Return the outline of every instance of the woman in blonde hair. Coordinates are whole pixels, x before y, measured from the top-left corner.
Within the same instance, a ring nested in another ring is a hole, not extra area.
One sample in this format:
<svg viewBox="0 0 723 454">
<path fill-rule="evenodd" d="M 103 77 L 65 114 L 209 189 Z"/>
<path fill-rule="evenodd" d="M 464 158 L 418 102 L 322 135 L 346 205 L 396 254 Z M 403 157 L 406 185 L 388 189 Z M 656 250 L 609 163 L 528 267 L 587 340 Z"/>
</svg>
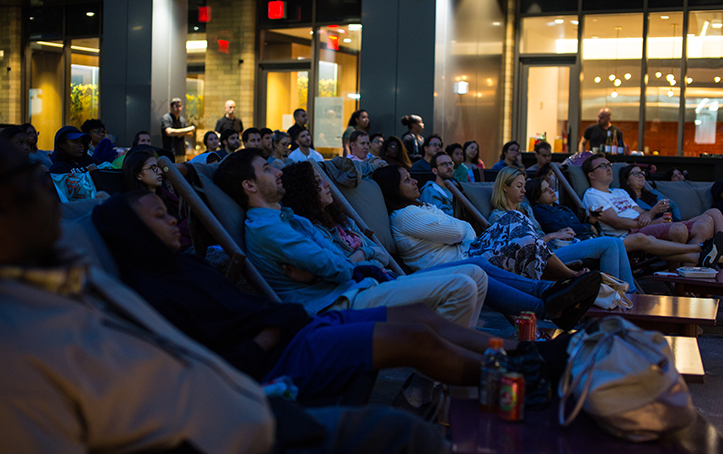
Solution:
<svg viewBox="0 0 723 454">
<path fill-rule="evenodd" d="M 555 273 L 560 273 L 564 276 L 575 272 L 560 264 L 576 260 L 593 259 L 600 260 L 600 270 L 612 275 L 629 283 L 632 292 L 635 288 L 628 258 L 622 241 L 618 238 L 606 237 L 590 239 L 582 243 L 574 240 L 575 234 L 573 229 L 568 227 L 546 235 L 534 217 L 533 211 L 524 200 L 526 189 L 526 175 L 523 170 L 509 166 L 502 169 L 496 178 L 491 201 L 493 208 L 489 221 L 494 224 L 476 239 L 470 248 L 470 255 L 486 255 L 491 256 L 490 262 L 497 264 L 515 260 L 522 260 L 524 264 L 516 265 L 524 269 L 534 270 L 541 275 L 553 263 Z M 516 243 L 519 247 L 510 247 Z M 557 260 L 549 260 L 554 256 Z"/>
</svg>

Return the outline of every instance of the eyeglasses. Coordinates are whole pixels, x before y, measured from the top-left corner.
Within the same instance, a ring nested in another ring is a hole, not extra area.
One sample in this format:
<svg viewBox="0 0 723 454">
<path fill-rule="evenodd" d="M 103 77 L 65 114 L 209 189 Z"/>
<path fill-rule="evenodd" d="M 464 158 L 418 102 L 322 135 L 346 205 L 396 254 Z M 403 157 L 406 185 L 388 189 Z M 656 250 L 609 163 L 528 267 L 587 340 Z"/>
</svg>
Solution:
<svg viewBox="0 0 723 454">
<path fill-rule="evenodd" d="M 644 172 L 640 171 L 635 171 L 630 173 L 630 176 L 637 177 L 644 176 Z"/>
<path fill-rule="evenodd" d="M 592 171 L 594 171 L 598 169 L 612 169 L 612 164 L 608 162 L 604 163 L 603 163 L 593 168 Z"/>
<path fill-rule="evenodd" d="M 107 133 L 107 131 L 103 129 L 97 128 L 90 131 L 92 132 L 99 135 L 106 135 Z"/>
<path fill-rule="evenodd" d="M 150 170 L 155 173 L 158 173 L 159 170 L 161 170 L 159 166 L 155 164 L 152 164 L 148 166 L 141 169 L 141 171 L 146 170 Z"/>
<path fill-rule="evenodd" d="M 454 163 L 452 162 L 443 162 L 445 163 L 440 163 L 435 167 L 453 167 L 454 165 Z"/>
</svg>

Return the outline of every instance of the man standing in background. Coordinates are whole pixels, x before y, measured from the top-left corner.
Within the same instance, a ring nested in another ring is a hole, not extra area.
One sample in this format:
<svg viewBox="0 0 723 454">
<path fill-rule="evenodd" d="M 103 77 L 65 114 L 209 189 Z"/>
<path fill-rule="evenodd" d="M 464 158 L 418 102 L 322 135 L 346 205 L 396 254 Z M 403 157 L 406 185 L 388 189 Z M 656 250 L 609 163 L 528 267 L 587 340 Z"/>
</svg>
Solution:
<svg viewBox="0 0 723 454">
<path fill-rule="evenodd" d="M 231 100 L 227 100 L 225 104 L 225 115 L 218 120 L 214 129 L 216 132 L 220 133 L 227 129 L 231 129 L 235 131 L 240 134 L 243 130 L 243 124 L 241 120 L 235 117 L 235 113 L 236 105 L 235 101 Z"/>
</svg>

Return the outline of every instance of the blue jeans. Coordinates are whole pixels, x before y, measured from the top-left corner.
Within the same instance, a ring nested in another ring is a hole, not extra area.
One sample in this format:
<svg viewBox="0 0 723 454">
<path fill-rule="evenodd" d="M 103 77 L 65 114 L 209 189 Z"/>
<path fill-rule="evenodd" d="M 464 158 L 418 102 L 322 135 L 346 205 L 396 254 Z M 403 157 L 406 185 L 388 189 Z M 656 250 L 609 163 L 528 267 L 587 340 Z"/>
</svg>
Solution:
<svg viewBox="0 0 723 454">
<path fill-rule="evenodd" d="M 509 272 L 489 263 L 485 258 L 479 256 L 471 258 L 439 265 L 425 269 L 424 272 L 460 265 L 473 264 L 478 266 L 488 274 L 488 285 L 485 305 L 501 313 L 508 315 L 518 315 L 524 311 L 533 311 L 539 319 L 547 316 L 544 303 L 541 297 L 543 292 L 554 283 L 550 281 L 534 280 Z"/>
<path fill-rule="evenodd" d="M 634 282 L 627 254 L 622 240 L 618 238 L 606 237 L 599 237 L 586 240 L 557 249 L 553 251 L 562 262 L 567 262 L 580 259 L 600 259 L 600 270 L 629 283 L 630 287 L 629 292 L 635 292 Z"/>
</svg>

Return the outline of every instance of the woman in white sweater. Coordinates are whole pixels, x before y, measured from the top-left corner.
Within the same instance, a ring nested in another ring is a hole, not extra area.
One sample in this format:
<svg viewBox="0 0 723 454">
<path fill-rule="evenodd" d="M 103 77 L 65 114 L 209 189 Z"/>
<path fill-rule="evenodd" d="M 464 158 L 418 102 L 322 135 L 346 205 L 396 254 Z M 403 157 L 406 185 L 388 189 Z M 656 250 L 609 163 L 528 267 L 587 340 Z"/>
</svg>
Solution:
<svg viewBox="0 0 723 454">
<path fill-rule="evenodd" d="M 598 292 L 600 280 L 600 273 L 594 272 L 555 283 L 549 281 L 533 280 L 504 270 L 491 264 L 485 257 L 467 257 L 467 250 L 476 236 L 470 224 L 447 215 L 437 208 L 417 201 L 419 194 L 416 182 L 405 169 L 393 165 L 377 169 L 372 176 L 381 189 L 390 215 L 392 231 L 400 256 L 411 269 L 416 270 L 467 263 L 472 263 L 483 269 L 489 276 L 486 304 L 503 313 L 515 315 L 527 310 L 534 311 L 538 317 L 550 318 L 563 329 L 571 329 L 593 303 Z M 560 291 L 565 291 L 566 298 L 552 297 Z"/>
</svg>

